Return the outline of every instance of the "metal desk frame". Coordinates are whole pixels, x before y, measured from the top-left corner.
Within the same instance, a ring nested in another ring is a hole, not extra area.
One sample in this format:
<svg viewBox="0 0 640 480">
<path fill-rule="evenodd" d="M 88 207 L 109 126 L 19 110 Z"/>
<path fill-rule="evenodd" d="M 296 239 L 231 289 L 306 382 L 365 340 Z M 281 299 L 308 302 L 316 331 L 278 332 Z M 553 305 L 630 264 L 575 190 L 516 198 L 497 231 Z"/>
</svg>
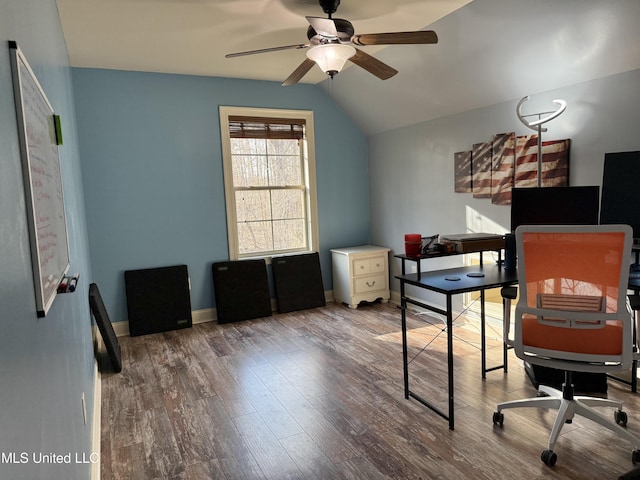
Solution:
<svg viewBox="0 0 640 480">
<path fill-rule="evenodd" d="M 505 271 L 500 264 L 485 265 L 469 266 L 404 275 L 396 276 L 400 283 L 402 330 L 404 381 L 405 399 L 412 397 L 441 416 L 449 422 L 449 429 L 454 430 L 454 387 L 453 364 L 453 324 L 452 295 L 476 291 L 480 291 L 481 309 L 481 327 L 482 377 L 485 378 L 486 372 L 500 368 L 506 368 L 506 364 L 486 369 L 485 340 L 485 290 L 517 284 L 517 271 Z M 406 313 L 408 303 L 442 315 L 446 317 L 447 345 L 448 394 L 448 413 L 442 410 L 410 390 L 409 383 Z M 439 308 L 406 296 L 405 289 L 407 284 L 445 295 L 446 299 L 446 310 Z M 483 277 L 468 277 L 467 273 L 484 273 Z M 459 277 L 457 281 L 445 280 L 451 277 Z"/>
</svg>

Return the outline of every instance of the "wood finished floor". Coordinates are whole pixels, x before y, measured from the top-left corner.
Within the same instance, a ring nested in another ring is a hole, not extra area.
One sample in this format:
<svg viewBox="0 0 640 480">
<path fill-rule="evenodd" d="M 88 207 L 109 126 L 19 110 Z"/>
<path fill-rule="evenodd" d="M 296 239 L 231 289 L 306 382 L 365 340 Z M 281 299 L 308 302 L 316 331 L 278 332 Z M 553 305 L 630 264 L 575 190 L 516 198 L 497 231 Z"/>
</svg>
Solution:
<svg viewBox="0 0 640 480">
<path fill-rule="evenodd" d="M 355 311 L 334 302 L 325 307 L 224 325 L 205 323 L 183 330 L 145 336 L 120 338 L 124 366 L 121 374 L 102 373 L 102 480 L 145 479 L 364 479 L 614 479 L 633 468 L 628 442 L 581 417 L 565 427 L 556 448 L 558 463 L 551 469 L 539 460 L 540 451 L 545 447 L 555 412 L 531 409 L 506 410 L 503 429 L 491 425 L 496 402 L 536 395 L 517 360 L 512 355 L 509 372 L 489 372 L 483 382 L 480 371 L 479 333 L 468 327 L 455 328 L 455 430 L 450 432 L 446 421 L 414 400 L 403 399 L 400 315 L 398 308 L 390 304 L 365 304 Z M 424 316 L 408 315 L 410 359 L 430 344 L 410 365 L 412 390 L 446 407 L 445 335 L 437 336 L 441 323 L 429 326 Z M 626 386 L 609 381 L 609 397 L 625 401 L 630 430 L 640 435 L 640 400 Z M 488 341 L 489 365 L 501 362 L 499 331 Z"/>
</svg>

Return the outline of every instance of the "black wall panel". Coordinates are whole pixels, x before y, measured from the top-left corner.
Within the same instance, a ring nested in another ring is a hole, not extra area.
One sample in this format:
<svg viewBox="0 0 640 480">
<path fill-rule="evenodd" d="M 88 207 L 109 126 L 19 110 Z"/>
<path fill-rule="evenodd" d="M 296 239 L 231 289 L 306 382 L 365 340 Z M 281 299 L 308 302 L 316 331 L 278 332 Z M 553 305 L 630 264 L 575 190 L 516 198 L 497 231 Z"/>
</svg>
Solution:
<svg viewBox="0 0 640 480">
<path fill-rule="evenodd" d="M 125 271 L 125 281 L 130 335 L 134 336 L 192 327 L 192 322 L 188 270 L 186 265 L 173 266 L 147 269 Z"/>
<path fill-rule="evenodd" d="M 213 263 L 212 268 L 216 307 L 218 323 L 226 323 L 270 316 L 272 315 L 271 303 L 266 265 L 265 260 L 248 260 L 219 262 Z"/>
<path fill-rule="evenodd" d="M 325 305 L 324 290 L 318 252 L 308 254 L 274 257 L 272 261 L 272 267 L 279 313 L 281 313 L 317 307 Z"/>
<path fill-rule="evenodd" d="M 118 374 L 122 369 L 121 351 L 120 346 L 103 301 L 97 284 L 91 283 L 89 287 L 89 300 L 90 308 L 95 320 L 104 343 L 114 371 Z M 102 370 L 103 365 L 99 360 L 99 365 Z"/>
</svg>

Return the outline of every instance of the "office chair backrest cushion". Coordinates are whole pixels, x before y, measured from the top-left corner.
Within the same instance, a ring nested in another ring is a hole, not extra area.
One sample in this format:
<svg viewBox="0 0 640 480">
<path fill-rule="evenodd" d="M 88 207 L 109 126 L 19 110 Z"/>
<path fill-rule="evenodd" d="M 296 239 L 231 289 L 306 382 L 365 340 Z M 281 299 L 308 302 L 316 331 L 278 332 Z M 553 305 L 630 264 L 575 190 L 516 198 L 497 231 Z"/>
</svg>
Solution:
<svg viewBox="0 0 640 480">
<path fill-rule="evenodd" d="M 609 322 L 601 329 L 577 329 L 562 327 L 556 327 L 539 323 L 536 315 L 524 314 L 522 319 L 523 343 L 527 346 L 565 352 L 600 355 L 622 355 L 623 329 L 621 322 Z"/>
<path fill-rule="evenodd" d="M 581 231 L 576 227 L 577 231 L 521 231 L 519 258 L 519 274 L 523 297 L 521 301 L 526 300 L 526 304 L 523 308 L 521 327 L 522 343 L 528 346 L 543 349 L 584 354 L 607 355 L 621 355 L 623 347 L 623 322 L 614 318 L 616 314 L 626 315 L 625 301 L 626 289 L 620 290 L 622 274 L 628 267 L 628 257 L 625 253 L 626 244 L 625 231 Z M 574 318 L 568 321 L 560 315 L 539 315 L 527 311 L 542 308 L 571 312 Z M 574 312 L 603 312 L 614 316 L 606 320 L 581 320 Z"/>
</svg>

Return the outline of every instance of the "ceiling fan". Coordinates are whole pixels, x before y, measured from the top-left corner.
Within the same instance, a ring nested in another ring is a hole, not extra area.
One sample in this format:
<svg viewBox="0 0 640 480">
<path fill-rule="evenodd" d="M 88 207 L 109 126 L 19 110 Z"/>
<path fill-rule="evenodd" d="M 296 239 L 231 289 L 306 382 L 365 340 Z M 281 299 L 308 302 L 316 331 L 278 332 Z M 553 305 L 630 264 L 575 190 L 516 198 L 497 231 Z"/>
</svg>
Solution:
<svg viewBox="0 0 640 480">
<path fill-rule="evenodd" d="M 227 54 L 225 58 L 231 58 L 255 54 L 291 49 L 307 49 L 306 58 L 281 85 L 286 86 L 299 82 L 310 69 L 317 63 L 320 68 L 332 78 L 342 69 L 346 61 L 349 60 L 382 80 L 390 78 L 399 72 L 393 68 L 354 46 L 412 44 L 435 44 L 438 40 L 437 34 L 433 31 L 421 31 L 365 34 L 356 34 L 352 24 L 348 20 L 331 17 L 340 4 L 340 0 L 319 0 L 320 5 L 329 18 L 305 16 L 310 25 L 307 30 L 308 43 L 282 46 Z"/>
</svg>

